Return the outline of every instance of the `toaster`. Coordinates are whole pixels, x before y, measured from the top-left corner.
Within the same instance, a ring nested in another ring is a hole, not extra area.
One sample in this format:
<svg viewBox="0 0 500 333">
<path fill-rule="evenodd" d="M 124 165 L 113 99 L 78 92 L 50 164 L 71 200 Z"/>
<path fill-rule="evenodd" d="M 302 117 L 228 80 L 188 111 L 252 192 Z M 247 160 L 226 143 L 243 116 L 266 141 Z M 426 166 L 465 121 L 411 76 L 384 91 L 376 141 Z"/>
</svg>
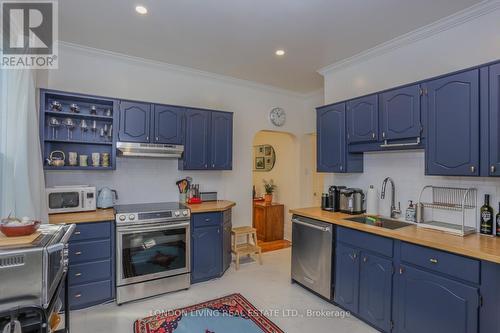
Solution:
<svg viewBox="0 0 500 333">
<path fill-rule="evenodd" d="M 364 213 L 364 204 L 365 196 L 362 190 L 358 188 L 345 188 L 340 190 L 340 211 L 345 213 L 352 214 L 360 214 Z"/>
</svg>

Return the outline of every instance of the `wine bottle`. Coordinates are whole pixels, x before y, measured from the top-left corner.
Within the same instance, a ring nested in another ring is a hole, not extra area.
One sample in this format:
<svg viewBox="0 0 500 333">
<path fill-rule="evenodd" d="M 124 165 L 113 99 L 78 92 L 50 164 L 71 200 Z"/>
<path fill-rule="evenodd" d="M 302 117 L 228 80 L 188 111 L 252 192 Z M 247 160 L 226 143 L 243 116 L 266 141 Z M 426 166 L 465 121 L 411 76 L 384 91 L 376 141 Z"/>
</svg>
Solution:
<svg viewBox="0 0 500 333">
<path fill-rule="evenodd" d="M 499 236 L 500 236 L 500 201 L 499 204 L 499 210 L 496 216 L 496 235 Z"/>
<path fill-rule="evenodd" d="M 493 235 L 493 216 L 494 218 L 493 209 L 489 206 L 490 200 L 490 195 L 486 194 L 485 196 L 484 203 L 480 210 L 480 233 L 482 234 L 489 235 Z"/>
</svg>

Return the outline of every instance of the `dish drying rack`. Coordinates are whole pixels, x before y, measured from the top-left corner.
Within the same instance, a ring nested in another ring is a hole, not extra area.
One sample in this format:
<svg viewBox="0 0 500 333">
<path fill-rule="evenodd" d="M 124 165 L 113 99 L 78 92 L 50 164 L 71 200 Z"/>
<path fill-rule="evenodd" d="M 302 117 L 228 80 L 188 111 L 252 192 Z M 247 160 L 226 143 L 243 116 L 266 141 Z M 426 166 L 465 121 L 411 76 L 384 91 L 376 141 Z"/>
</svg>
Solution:
<svg viewBox="0 0 500 333">
<path fill-rule="evenodd" d="M 424 221 L 424 211 L 421 212 L 421 222 L 416 224 L 419 227 L 438 230 L 457 235 L 463 236 L 477 232 L 477 228 L 465 226 L 467 211 L 475 210 L 474 216 L 475 224 L 477 227 L 477 218 L 478 214 L 477 207 L 477 189 L 473 188 L 436 187 L 437 186 L 426 185 L 422 190 L 419 197 L 419 204 L 416 208 L 424 210 L 426 208 L 460 212 L 462 215 L 462 221 L 461 225 L 446 222 L 436 221 Z M 431 202 L 422 202 L 423 195 L 429 191 L 431 192 L 432 200 Z"/>
</svg>

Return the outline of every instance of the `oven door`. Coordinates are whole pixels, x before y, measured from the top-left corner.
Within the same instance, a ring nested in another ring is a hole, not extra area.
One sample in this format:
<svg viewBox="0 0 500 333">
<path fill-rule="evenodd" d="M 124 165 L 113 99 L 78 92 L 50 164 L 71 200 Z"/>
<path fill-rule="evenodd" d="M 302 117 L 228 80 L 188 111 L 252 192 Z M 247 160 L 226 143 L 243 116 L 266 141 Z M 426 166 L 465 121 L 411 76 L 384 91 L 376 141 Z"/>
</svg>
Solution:
<svg viewBox="0 0 500 333">
<path fill-rule="evenodd" d="M 158 223 L 147 225 L 117 226 L 117 252 L 116 256 L 117 266 L 117 286 L 146 281 L 190 272 L 190 221 L 172 224 Z"/>
</svg>

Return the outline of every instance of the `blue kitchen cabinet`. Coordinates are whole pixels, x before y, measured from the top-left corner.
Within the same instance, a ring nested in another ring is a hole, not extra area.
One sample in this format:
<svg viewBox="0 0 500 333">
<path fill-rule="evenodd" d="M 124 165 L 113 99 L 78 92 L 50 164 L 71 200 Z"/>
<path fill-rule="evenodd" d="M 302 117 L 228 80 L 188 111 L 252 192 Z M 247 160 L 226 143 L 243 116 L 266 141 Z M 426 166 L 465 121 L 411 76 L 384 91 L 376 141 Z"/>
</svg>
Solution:
<svg viewBox="0 0 500 333">
<path fill-rule="evenodd" d="M 345 103 L 340 103 L 317 109 L 317 172 L 324 172 L 342 173 L 349 172 L 351 173 L 363 171 L 363 158 L 362 154 L 351 154 L 347 152 L 346 134 L 345 130 L 346 126 Z"/>
<path fill-rule="evenodd" d="M 233 113 L 212 111 L 211 114 L 211 128 L 210 135 L 211 139 L 210 152 L 210 164 L 212 169 L 217 170 L 232 170 L 232 153 L 233 131 Z"/>
<path fill-rule="evenodd" d="M 228 210 L 223 213 L 223 243 L 222 241 L 223 246 L 222 251 L 223 249 L 223 271 L 222 273 L 226 271 L 230 266 L 232 260 L 231 241 L 232 219 L 232 210 Z"/>
<path fill-rule="evenodd" d="M 209 136 L 210 128 L 210 112 L 205 110 L 191 109 L 186 109 L 186 127 L 185 148 L 182 161 L 180 164 L 181 168 L 185 170 L 201 170 L 208 169 L 210 160 L 210 140 Z"/>
<path fill-rule="evenodd" d="M 421 107 L 420 102 L 422 90 L 418 84 L 385 92 L 380 95 L 380 107 L 381 129 L 380 135 L 382 140 L 392 140 L 413 138 L 417 138 L 421 136 L 422 127 L 421 120 Z"/>
<path fill-rule="evenodd" d="M 428 132 L 426 144 L 426 175 L 460 176 L 479 176 L 480 147 L 479 140 L 479 70 L 471 70 L 430 81 L 423 84 L 425 95 L 425 106 L 427 114 L 427 124 Z"/>
<path fill-rule="evenodd" d="M 154 143 L 165 144 L 183 144 L 183 126 L 184 108 L 164 105 L 154 105 L 154 118 L 152 121 L 152 128 L 151 132 L 153 135 L 153 139 Z"/>
<path fill-rule="evenodd" d="M 206 226 L 208 227 L 194 228 L 192 236 L 192 262 L 191 279 L 192 283 L 205 281 L 219 276 L 222 269 L 222 237 L 221 226 Z"/>
<path fill-rule="evenodd" d="M 358 314 L 359 306 L 359 281 L 360 277 L 359 254 L 360 253 L 359 249 L 340 243 L 338 243 L 336 247 L 335 281 L 335 286 L 334 301 L 345 309 Z"/>
<path fill-rule="evenodd" d="M 113 300 L 115 296 L 115 238 L 114 221 L 102 221 L 104 222 L 81 223 L 77 224 L 74 232 L 70 239 L 68 247 L 69 263 L 68 271 L 69 289 L 69 302 L 71 310 L 81 309 Z"/>
<path fill-rule="evenodd" d="M 374 94 L 356 99 L 347 102 L 347 139 L 348 143 L 373 142 L 378 141 L 379 125 L 378 100 L 378 95 Z"/>
<path fill-rule="evenodd" d="M 479 291 L 477 287 L 470 286 L 411 266 L 403 265 L 400 272 L 398 308 L 398 333 L 416 333 L 425 332 L 432 333 L 451 332 L 474 333 L 478 332 L 478 325 Z"/>
<path fill-rule="evenodd" d="M 391 330 L 391 321 L 393 277 L 393 265 L 392 260 L 384 258 L 380 256 L 366 252 L 361 252 L 360 276 L 359 289 L 359 316 L 374 326 L 386 332 Z"/>
<path fill-rule="evenodd" d="M 488 167 L 489 175 L 494 176 L 500 176 L 500 64 L 496 64 L 489 67 L 489 111 L 488 117 L 489 123 L 485 126 L 489 126 L 489 145 L 483 145 L 485 146 L 489 146 L 489 156 Z"/>
<path fill-rule="evenodd" d="M 151 104 L 135 102 L 121 101 L 119 111 L 119 122 L 118 141 L 127 142 L 150 142 L 151 113 Z"/>
</svg>

